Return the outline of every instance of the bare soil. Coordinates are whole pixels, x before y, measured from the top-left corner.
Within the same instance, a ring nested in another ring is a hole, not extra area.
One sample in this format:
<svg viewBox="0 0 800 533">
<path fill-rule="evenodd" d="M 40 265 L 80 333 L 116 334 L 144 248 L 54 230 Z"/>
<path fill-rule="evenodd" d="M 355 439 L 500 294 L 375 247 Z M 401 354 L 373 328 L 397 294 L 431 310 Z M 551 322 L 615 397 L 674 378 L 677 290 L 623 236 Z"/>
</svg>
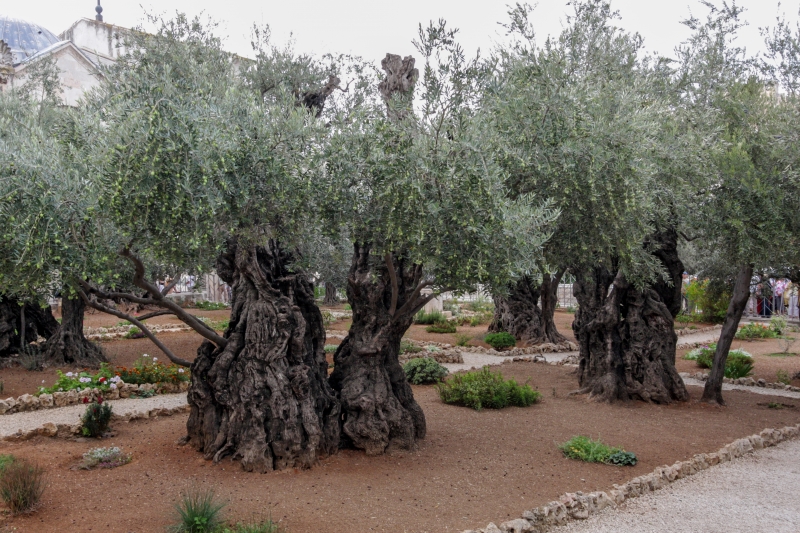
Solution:
<svg viewBox="0 0 800 533">
<path fill-rule="evenodd" d="M 185 431 L 186 415 L 114 425 L 115 437 L 101 441 L 78 442 L 41 438 L 21 443 L 0 442 L 0 453 L 11 453 L 37 462 L 46 467 L 50 483 L 40 509 L 29 516 L 6 518 L 7 526 L 19 532 L 52 532 L 106 530 L 136 532 L 162 531 L 168 523 L 181 491 L 192 487 L 213 488 L 220 498 L 228 502 L 227 514 L 232 520 L 270 515 L 288 528 L 289 533 L 420 532 L 458 531 L 521 516 L 522 512 L 556 498 L 565 491 L 603 490 L 662 465 L 689 458 L 696 453 L 714 451 L 726 443 L 769 427 L 780 427 L 800 421 L 799 409 L 772 410 L 763 405 L 770 398 L 739 391 L 726 392 L 727 408 L 718 408 L 696 403 L 702 389 L 690 387 L 693 401 L 685 405 L 659 406 L 640 403 L 606 405 L 566 395 L 576 388 L 576 377 L 569 368 L 529 363 L 513 363 L 499 367 L 506 377 L 529 382 L 543 393 L 543 402 L 532 407 L 477 411 L 441 403 L 433 387 L 414 387 L 414 393 L 427 416 L 428 434 L 416 452 L 370 457 L 355 451 L 342 451 L 309 470 L 250 475 L 228 460 L 214 466 L 190 448 L 175 444 Z M 582 463 L 562 457 L 556 445 L 579 433 L 636 452 L 640 462 L 634 468 Z M 114 470 L 84 471 L 69 470 L 86 450 L 99 445 L 116 445 L 134 454 L 132 463 Z"/>
</svg>

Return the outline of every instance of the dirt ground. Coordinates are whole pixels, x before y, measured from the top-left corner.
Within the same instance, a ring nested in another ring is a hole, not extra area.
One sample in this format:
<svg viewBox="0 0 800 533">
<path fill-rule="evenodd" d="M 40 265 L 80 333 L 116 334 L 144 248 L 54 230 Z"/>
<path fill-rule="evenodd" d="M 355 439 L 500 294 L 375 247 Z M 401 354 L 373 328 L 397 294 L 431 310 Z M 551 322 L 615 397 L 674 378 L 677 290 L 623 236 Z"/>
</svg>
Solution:
<svg viewBox="0 0 800 533">
<path fill-rule="evenodd" d="M 543 392 L 543 402 L 532 407 L 477 411 L 441 403 L 433 387 L 414 387 L 414 393 L 427 416 L 428 434 L 416 451 L 369 458 L 358 451 L 342 451 L 309 470 L 250 475 L 228 461 L 213 466 L 190 448 L 175 444 L 184 434 L 186 415 L 114 425 L 117 436 L 104 441 L 78 442 L 42 438 L 22 443 L 0 443 L 0 453 L 10 453 L 38 462 L 47 468 L 50 483 L 40 509 L 31 515 L 4 519 L 10 531 L 40 533 L 104 530 L 134 532 L 163 531 L 181 491 L 194 487 L 213 488 L 219 497 L 228 502 L 227 513 L 231 520 L 270 515 L 286 526 L 289 533 L 419 532 L 454 532 L 520 516 L 523 511 L 550 501 L 566 491 L 597 491 L 700 452 L 711 452 L 731 441 L 769 427 L 780 427 L 800 421 L 800 406 L 778 411 L 765 407 L 771 397 L 735 391 L 726 392 L 727 408 L 714 408 L 694 402 L 667 407 L 638 403 L 605 405 L 566 395 L 576 387 L 571 369 L 527 362 L 499 366 L 506 377 L 529 383 Z M 588 435 L 637 453 L 639 464 L 632 468 L 582 463 L 562 457 L 556 445 L 577 434 Z M 133 454 L 132 463 L 114 470 L 80 471 L 70 469 L 89 448 L 116 445 Z M 692 400 L 698 399 L 701 388 L 691 387 Z"/>
</svg>

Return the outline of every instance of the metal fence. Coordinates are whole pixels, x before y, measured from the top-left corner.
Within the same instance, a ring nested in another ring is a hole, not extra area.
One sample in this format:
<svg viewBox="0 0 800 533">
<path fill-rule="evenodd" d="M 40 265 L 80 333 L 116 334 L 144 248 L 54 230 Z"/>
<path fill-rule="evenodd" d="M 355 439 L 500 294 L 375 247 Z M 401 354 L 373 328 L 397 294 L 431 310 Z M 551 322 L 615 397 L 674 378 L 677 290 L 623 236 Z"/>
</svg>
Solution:
<svg viewBox="0 0 800 533">
<path fill-rule="evenodd" d="M 745 312 L 746 316 L 767 318 L 777 315 L 797 319 L 800 314 L 798 307 L 798 295 L 793 295 L 785 299 L 783 295 L 779 296 L 774 295 L 766 298 L 751 294 Z"/>
</svg>

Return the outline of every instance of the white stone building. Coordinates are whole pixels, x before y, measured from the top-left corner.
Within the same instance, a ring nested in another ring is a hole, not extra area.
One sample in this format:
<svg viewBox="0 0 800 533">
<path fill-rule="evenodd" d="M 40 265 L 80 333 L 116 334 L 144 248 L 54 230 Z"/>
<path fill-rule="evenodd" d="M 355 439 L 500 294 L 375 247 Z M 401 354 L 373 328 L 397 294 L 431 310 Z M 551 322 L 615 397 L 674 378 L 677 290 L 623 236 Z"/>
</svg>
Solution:
<svg viewBox="0 0 800 533">
<path fill-rule="evenodd" d="M 103 22 L 99 0 L 95 20 L 84 18 L 79 20 L 57 36 L 45 28 L 33 23 L 7 17 L 0 14 L 0 91 L 9 91 L 25 82 L 26 72 L 37 61 L 44 58 L 52 58 L 59 70 L 63 102 L 73 106 L 87 90 L 97 85 L 102 74 L 100 68 L 111 64 L 125 52 L 124 39 L 131 30 Z"/>
</svg>

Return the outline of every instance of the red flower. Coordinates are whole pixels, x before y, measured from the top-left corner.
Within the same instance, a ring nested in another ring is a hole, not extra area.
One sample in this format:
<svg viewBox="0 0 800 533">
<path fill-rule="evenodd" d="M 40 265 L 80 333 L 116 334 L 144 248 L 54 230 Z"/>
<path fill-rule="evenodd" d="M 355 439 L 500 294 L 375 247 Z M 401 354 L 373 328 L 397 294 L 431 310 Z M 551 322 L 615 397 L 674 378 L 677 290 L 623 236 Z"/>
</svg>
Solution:
<svg viewBox="0 0 800 533">
<path fill-rule="evenodd" d="M 101 383 L 106 381 L 107 379 L 104 377 L 100 377 L 102 378 L 98 378 L 100 379 L 97 381 Z"/>
<path fill-rule="evenodd" d="M 83 397 L 83 403 L 85 404 L 89 403 L 89 401 L 88 397 Z"/>
<path fill-rule="evenodd" d="M 103 403 L 103 399 L 102 397 L 98 397 L 97 402 L 98 404 L 102 404 Z"/>
</svg>

